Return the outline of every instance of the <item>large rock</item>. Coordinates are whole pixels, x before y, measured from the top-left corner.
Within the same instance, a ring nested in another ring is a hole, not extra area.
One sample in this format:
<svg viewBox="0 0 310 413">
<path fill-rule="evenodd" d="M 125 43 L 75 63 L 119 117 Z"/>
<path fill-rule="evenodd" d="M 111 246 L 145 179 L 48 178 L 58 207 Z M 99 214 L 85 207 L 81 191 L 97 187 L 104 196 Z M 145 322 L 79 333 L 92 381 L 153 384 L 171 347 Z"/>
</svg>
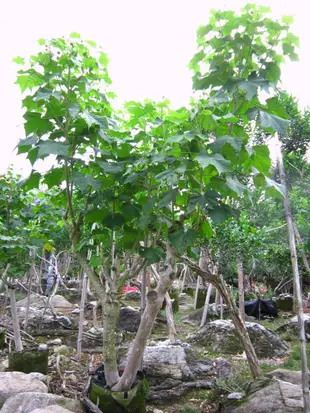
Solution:
<svg viewBox="0 0 310 413">
<path fill-rule="evenodd" d="M 288 294 L 282 294 L 277 297 L 277 305 L 279 310 L 284 311 L 293 311 L 294 304 L 294 300 L 292 296 Z"/>
<path fill-rule="evenodd" d="M 139 291 L 129 291 L 127 292 L 126 292 L 124 296 L 126 301 L 126 299 L 130 300 L 140 302 L 141 298 L 141 292 Z"/>
<path fill-rule="evenodd" d="M 190 295 L 186 293 L 181 293 L 179 296 L 179 306 L 180 310 L 182 310 L 186 311 L 193 308 L 194 304 L 194 298 Z"/>
<path fill-rule="evenodd" d="M 90 330 L 83 332 L 82 344 L 82 348 L 84 352 L 102 352 L 103 340 L 103 328 L 98 328 L 92 327 Z M 117 331 L 116 336 L 116 345 L 118 346 L 122 343 L 124 338 L 122 333 Z"/>
<path fill-rule="evenodd" d="M 279 379 L 279 380 L 291 383 L 291 384 L 302 385 L 302 375 L 301 371 L 292 371 L 280 368 L 265 374 L 268 377 Z"/>
<path fill-rule="evenodd" d="M 161 342 L 154 346 L 147 346 L 144 353 L 143 363 L 143 367 L 151 387 L 148 399 L 153 402 L 162 403 L 169 402 L 171 399 L 181 397 L 192 388 L 211 388 L 215 381 L 215 378 L 227 378 L 235 373 L 235 368 L 226 359 L 204 360 L 199 360 L 198 353 L 190 346 L 185 344 L 172 345 L 167 342 Z M 121 366 L 125 366 L 127 362 L 126 356 L 121 362 Z"/>
<path fill-rule="evenodd" d="M 220 411 L 226 413 L 281 413 L 303 413 L 303 400 L 301 386 L 284 381 L 273 379 L 264 387 L 252 392 L 250 388 L 250 393 L 247 398 L 246 402 L 240 405 L 240 403 L 226 407 L 226 408 Z M 253 384 L 255 388 L 255 382 Z"/>
<path fill-rule="evenodd" d="M 279 327 L 275 330 L 277 334 L 287 333 L 292 335 L 293 336 L 299 336 L 299 327 L 298 323 L 297 316 L 291 318 L 288 322 Z M 310 338 L 310 315 L 308 314 L 304 314 L 304 322 L 306 338 L 309 340 Z"/>
<path fill-rule="evenodd" d="M 50 405 L 50 406 L 43 408 L 38 408 L 34 410 L 31 411 L 31 413 L 71 413 L 73 412 L 69 410 L 57 405 Z"/>
<path fill-rule="evenodd" d="M 7 399 L 20 393 L 29 392 L 36 392 L 39 394 L 43 394 L 48 392 L 47 386 L 41 381 L 31 376 L 21 372 L 0 372 L 0 408 Z"/>
<path fill-rule="evenodd" d="M 195 326 L 200 326 L 201 321 L 204 309 L 205 308 L 200 308 L 185 316 L 182 319 L 183 322 L 190 325 Z M 220 308 L 216 313 L 215 308 L 215 304 L 210 304 L 208 310 L 207 321 L 219 319 L 220 317 Z M 227 313 L 226 307 L 225 309 L 225 313 Z"/>
<path fill-rule="evenodd" d="M 197 332 L 188 337 L 188 341 L 205 347 L 210 350 L 222 353 L 235 354 L 244 351 L 239 337 L 231 320 L 217 320 L 209 323 Z M 289 350 L 288 344 L 270 330 L 257 323 L 246 322 L 245 324 L 258 357 L 262 358 L 277 357 L 282 357 L 288 354 Z"/>
<path fill-rule="evenodd" d="M 73 306 L 70 302 L 60 295 L 55 295 L 51 300 L 51 302 L 55 310 L 62 309 L 71 309 Z M 44 309 L 46 305 L 47 300 L 47 296 L 42 296 L 35 294 L 31 294 L 30 297 L 30 307 L 38 309 Z M 17 302 L 17 307 L 26 307 L 27 305 L 28 299 L 26 296 L 25 298 Z"/>
<path fill-rule="evenodd" d="M 117 327 L 121 330 L 134 333 L 135 332 L 137 332 L 140 324 L 141 318 L 141 312 L 131 307 L 122 307 L 120 310 L 120 314 Z"/>
<path fill-rule="evenodd" d="M 60 406 L 67 410 L 71 412 L 78 413 L 82 413 L 83 409 L 81 405 L 78 401 L 54 394 L 46 393 L 28 392 L 24 393 L 17 394 L 9 398 L 4 404 L 1 410 L 1 413 L 29 413 L 36 409 L 56 405 Z M 51 410 L 48 411 L 51 413 Z"/>
<path fill-rule="evenodd" d="M 59 315 L 55 317 L 51 315 L 47 315 L 42 318 L 42 316 L 35 316 L 29 319 L 28 324 L 28 328 L 31 335 L 36 336 L 40 336 L 51 335 L 49 336 L 58 335 L 62 335 L 60 336 L 71 334 L 73 330 L 77 330 L 77 325 L 73 321 L 73 320 L 66 316 L 59 316 Z"/>
</svg>

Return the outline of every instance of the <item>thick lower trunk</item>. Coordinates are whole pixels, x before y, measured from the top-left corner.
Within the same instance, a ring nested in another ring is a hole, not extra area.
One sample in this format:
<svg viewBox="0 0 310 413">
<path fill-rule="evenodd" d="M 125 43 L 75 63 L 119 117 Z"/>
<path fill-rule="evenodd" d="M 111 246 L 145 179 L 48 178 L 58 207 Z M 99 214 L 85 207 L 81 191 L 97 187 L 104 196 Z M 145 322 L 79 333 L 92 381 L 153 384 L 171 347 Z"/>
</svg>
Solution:
<svg viewBox="0 0 310 413">
<path fill-rule="evenodd" d="M 84 315 L 84 311 L 86 298 L 87 290 L 87 276 L 84 272 L 82 286 L 82 291 L 80 304 L 79 323 L 78 337 L 77 344 L 77 352 L 76 356 L 78 360 L 80 360 L 82 351 L 82 339 L 83 335 Z"/>
<path fill-rule="evenodd" d="M 242 320 L 245 321 L 245 316 L 244 297 L 244 279 L 243 266 L 242 257 L 238 255 L 237 262 L 238 282 L 238 289 L 239 303 L 239 307 L 240 315 Z"/>
<path fill-rule="evenodd" d="M 17 314 L 16 299 L 15 294 L 15 290 L 14 286 L 9 288 L 10 294 L 10 303 L 12 318 L 13 330 L 14 334 L 15 352 L 19 352 L 23 351 L 23 347 L 21 339 L 20 329 L 19 322 Z"/>
<path fill-rule="evenodd" d="M 146 307 L 141 320 L 139 328 L 134 341 L 133 346 L 129 355 L 124 373 L 117 384 L 111 389 L 114 391 L 128 391 L 131 387 L 136 377 L 137 372 L 140 365 L 147 342 L 152 330 L 153 325 L 157 315 L 161 307 L 166 294 L 171 286 L 175 275 L 175 271 L 170 264 L 165 272 L 161 275 L 156 289 L 148 292 L 147 297 Z"/>
<path fill-rule="evenodd" d="M 116 343 L 116 328 L 120 310 L 120 305 L 117 298 L 117 294 L 110 291 L 111 292 L 106 293 L 106 297 L 104 301 L 102 301 L 103 319 L 103 360 L 105 368 L 105 375 L 106 381 L 108 386 L 111 387 L 118 382 L 119 378 L 118 368 L 117 364 Z"/>
</svg>

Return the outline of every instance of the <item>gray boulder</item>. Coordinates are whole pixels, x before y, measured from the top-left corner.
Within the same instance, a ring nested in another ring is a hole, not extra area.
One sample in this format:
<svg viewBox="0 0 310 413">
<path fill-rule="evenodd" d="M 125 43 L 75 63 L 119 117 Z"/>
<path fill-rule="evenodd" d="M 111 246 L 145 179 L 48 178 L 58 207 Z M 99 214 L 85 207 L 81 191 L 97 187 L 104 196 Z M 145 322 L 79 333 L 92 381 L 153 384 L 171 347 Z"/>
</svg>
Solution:
<svg viewBox="0 0 310 413">
<path fill-rule="evenodd" d="M 35 316 L 29 319 L 28 324 L 28 328 L 31 335 L 36 336 L 43 336 L 48 335 L 52 336 L 55 335 L 59 335 L 64 336 L 72 333 L 72 330 L 77 330 L 77 325 L 73 320 L 66 316 L 61 316 L 59 315 L 55 317 L 51 315 L 47 315 L 42 318 L 42 316 Z"/>
<path fill-rule="evenodd" d="M 292 371 L 280 368 L 270 372 L 266 373 L 265 376 L 278 379 L 282 381 L 283 381 L 298 385 L 302 385 L 302 376 L 301 371 Z"/>
<path fill-rule="evenodd" d="M 81 405 L 78 401 L 61 396 L 48 393 L 26 392 L 28 393 L 20 393 L 13 396 L 8 399 L 4 404 L 1 410 L 1 413 L 29 413 L 36 409 L 40 409 L 56 405 L 62 407 L 66 411 L 60 413 L 64 413 L 68 411 L 76 413 L 83 413 L 83 409 Z M 49 413 L 52 413 L 52 410 L 48 410 Z"/>
<path fill-rule="evenodd" d="M 297 316 L 291 318 L 288 322 L 279 327 L 275 330 L 277 334 L 281 334 L 286 333 L 290 334 L 294 336 L 299 336 L 299 328 L 298 323 Z M 308 314 L 304 314 L 304 320 L 305 332 L 307 340 L 309 340 L 310 338 L 310 315 Z"/>
<path fill-rule="evenodd" d="M 129 291 L 124 295 L 125 299 L 126 299 L 134 301 L 138 301 L 139 302 L 141 298 L 141 292 L 139 291 Z"/>
<path fill-rule="evenodd" d="M 55 295 L 51 300 L 51 302 L 53 306 L 56 311 L 60 309 L 69 309 L 73 308 L 73 305 L 61 295 Z M 30 307 L 38 309 L 44 309 L 46 305 L 47 301 L 47 297 L 45 296 L 41 296 L 37 294 L 31 294 L 30 297 Z M 26 296 L 25 298 L 21 300 L 16 303 L 17 307 L 17 308 L 22 307 L 26 307 L 27 305 L 28 299 Z"/>
<path fill-rule="evenodd" d="M 303 413 L 303 400 L 301 386 L 284 381 L 273 379 L 268 382 L 266 386 L 257 390 L 254 387 L 244 403 L 240 405 L 240 403 L 231 405 L 220 411 L 226 413 L 282 413 Z M 255 381 L 252 386 L 255 387 Z"/>
<path fill-rule="evenodd" d="M 0 407 L 4 404 L 6 400 L 17 394 L 21 393 L 30 392 L 35 392 L 39 394 L 43 394 L 48 392 L 48 388 L 42 381 L 37 379 L 30 375 L 20 372 L 0 372 Z"/>
<path fill-rule="evenodd" d="M 32 411 L 31 413 L 71 413 L 73 412 L 69 410 L 57 405 L 50 405 L 50 406 L 43 408 L 38 408 Z"/>
<path fill-rule="evenodd" d="M 120 310 L 120 314 L 118 322 L 118 328 L 123 331 L 130 332 L 134 333 L 137 332 L 140 324 L 141 318 L 141 312 L 131 307 L 122 307 Z"/>
<path fill-rule="evenodd" d="M 236 370 L 226 359 L 204 360 L 200 360 L 198 354 L 192 347 L 185 343 L 176 345 L 172 345 L 167 342 L 161 342 L 154 346 L 147 346 L 145 350 L 143 361 L 143 367 L 150 385 L 150 390 L 148 400 L 154 402 L 163 404 L 182 396 L 190 390 L 194 388 L 201 388 L 210 389 L 213 385 L 216 378 L 227 378 L 235 374 Z M 127 362 L 127 356 L 121 361 L 121 366 L 125 366 Z"/>
<path fill-rule="evenodd" d="M 188 337 L 188 341 L 204 347 L 213 351 L 217 351 L 222 353 L 233 354 L 243 352 L 243 348 L 235 328 L 231 320 L 217 320 L 207 324 L 196 333 L 192 334 Z M 259 358 L 282 357 L 289 353 L 289 347 L 287 343 L 270 330 L 257 323 L 245 322 L 246 326 L 257 355 Z"/>
<path fill-rule="evenodd" d="M 294 304 L 294 300 L 292 296 L 288 294 L 282 294 L 277 297 L 277 301 L 276 302 L 279 310 L 284 311 L 293 311 Z"/>
<path fill-rule="evenodd" d="M 204 309 L 205 308 L 200 308 L 187 315 L 183 317 L 182 318 L 183 323 L 188 324 L 194 326 L 200 326 L 201 321 Z M 220 318 L 220 310 L 218 309 L 217 313 L 215 310 L 215 304 L 210 304 L 208 310 L 207 321 L 212 321 L 216 320 Z M 226 308 L 225 307 L 225 316 L 227 312 Z"/>
<path fill-rule="evenodd" d="M 180 310 L 187 310 L 191 308 L 193 308 L 194 302 L 194 298 L 190 295 L 186 293 L 181 293 L 179 297 L 179 306 Z"/>
</svg>

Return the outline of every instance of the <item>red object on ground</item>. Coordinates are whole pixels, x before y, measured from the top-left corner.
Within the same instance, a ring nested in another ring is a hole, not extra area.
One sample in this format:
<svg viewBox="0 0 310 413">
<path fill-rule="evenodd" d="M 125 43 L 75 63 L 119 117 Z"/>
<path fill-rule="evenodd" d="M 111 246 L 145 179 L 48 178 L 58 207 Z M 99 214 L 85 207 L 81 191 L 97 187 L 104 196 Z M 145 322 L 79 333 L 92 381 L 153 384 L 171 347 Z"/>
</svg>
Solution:
<svg viewBox="0 0 310 413">
<path fill-rule="evenodd" d="M 136 287 L 127 286 L 123 287 L 123 294 L 125 294 L 132 291 L 138 291 L 138 288 Z"/>
</svg>

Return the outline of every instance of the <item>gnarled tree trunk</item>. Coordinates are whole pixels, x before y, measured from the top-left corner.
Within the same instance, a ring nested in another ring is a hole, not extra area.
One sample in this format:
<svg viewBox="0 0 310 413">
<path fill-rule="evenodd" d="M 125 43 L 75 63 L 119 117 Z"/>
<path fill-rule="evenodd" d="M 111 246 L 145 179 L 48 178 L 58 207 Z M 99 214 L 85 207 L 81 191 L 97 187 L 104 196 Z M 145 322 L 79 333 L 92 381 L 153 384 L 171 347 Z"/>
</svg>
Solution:
<svg viewBox="0 0 310 413">
<path fill-rule="evenodd" d="M 164 273 L 160 276 L 158 284 L 155 290 L 148 291 L 147 298 L 146 307 L 141 320 L 139 328 L 134 341 L 133 346 L 129 355 L 124 373 L 117 384 L 111 389 L 114 391 L 126 391 L 130 389 L 135 379 L 140 363 L 142 357 L 156 317 L 161 307 L 166 294 L 170 288 L 175 277 L 175 270 L 169 262 L 168 266 Z"/>
</svg>

